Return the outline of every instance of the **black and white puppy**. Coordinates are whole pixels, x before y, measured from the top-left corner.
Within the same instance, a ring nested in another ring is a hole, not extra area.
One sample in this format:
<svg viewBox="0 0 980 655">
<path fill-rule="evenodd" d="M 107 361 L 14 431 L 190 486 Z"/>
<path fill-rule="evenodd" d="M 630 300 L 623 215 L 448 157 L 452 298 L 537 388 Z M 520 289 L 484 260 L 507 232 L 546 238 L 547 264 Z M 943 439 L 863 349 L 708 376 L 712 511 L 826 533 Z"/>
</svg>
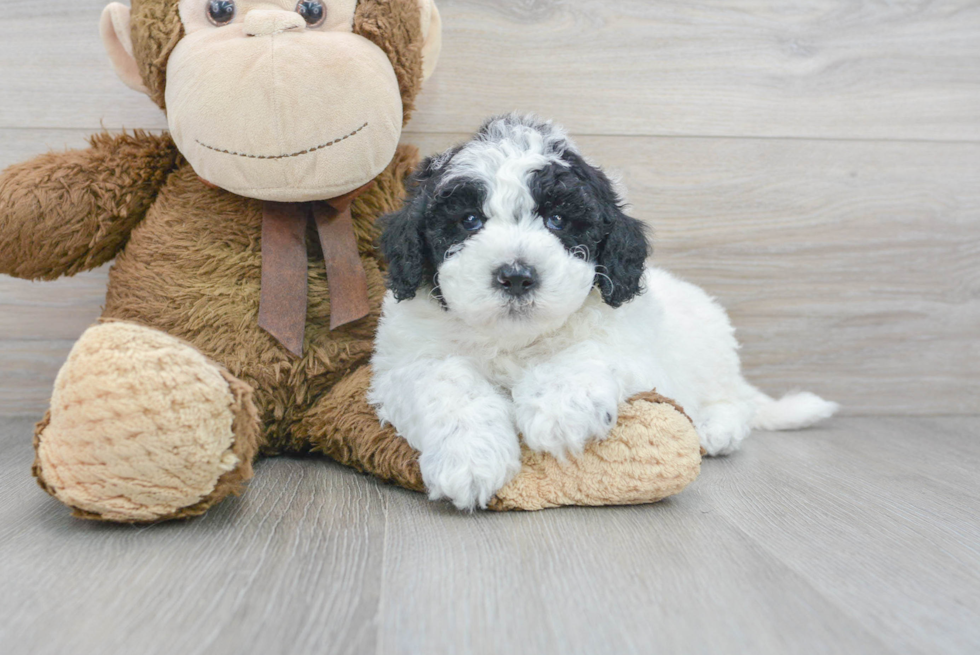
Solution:
<svg viewBox="0 0 980 655">
<path fill-rule="evenodd" d="M 617 422 L 617 405 L 638 393 L 654 389 L 680 403 L 694 421 L 702 443 L 710 454 L 731 453 L 754 427 L 784 429 L 803 427 L 833 414 L 836 405 L 804 392 L 775 401 L 749 384 L 741 374 L 736 341 L 725 310 L 701 290 L 645 263 L 651 251 L 642 223 L 624 214 L 621 200 L 605 174 L 585 161 L 560 127 L 527 116 L 509 115 L 489 120 L 470 142 L 422 162 L 403 210 L 387 218 L 381 243 L 389 268 L 389 287 L 376 341 L 370 397 L 382 420 L 389 422 L 421 453 L 420 468 L 432 499 L 447 498 L 460 508 L 483 507 L 520 468 L 519 433 L 530 448 L 563 457 L 580 453 L 590 440 L 602 439 Z"/>
</svg>

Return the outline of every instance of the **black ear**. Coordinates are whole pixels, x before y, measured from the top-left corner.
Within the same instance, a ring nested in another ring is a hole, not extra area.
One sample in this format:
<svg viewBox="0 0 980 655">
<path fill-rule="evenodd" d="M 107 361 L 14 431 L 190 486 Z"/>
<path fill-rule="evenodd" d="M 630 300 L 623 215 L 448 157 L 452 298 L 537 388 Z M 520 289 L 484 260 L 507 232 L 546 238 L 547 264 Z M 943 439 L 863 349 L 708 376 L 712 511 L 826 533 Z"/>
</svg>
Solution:
<svg viewBox="0 0 980 655">
<path fill-rule="evenodd" d="M 412 299 L 427 276 L 431 276 L 430 265 L 425 256 L 424 239 L 423 233 L 426 199 L 424 191 L 424 184 L 419 181 L 419 176 L 424 173 L 428 160 L 420 168 L 408 189 L 408 196 L 401 210 L 383 217 L 379 221 L 379 226 L 382 230 L 380 241 L 380 248 L 387 265 L 387 285 L 398 301 Z"/>
<path fill-rule="evenodd" d="M 427 264 L 424 254 L 422 230 L 422 213 L 418 210 L 418 199 L 411 199 L 401 210 L 382 218 L 381 226 L 383 230 L 380 240 L 381 251 L 387 263 L 387 284 L 398 301 L 413 299 L 426 276 Z"/>
<path fill-rule="evenodd" d="M 618 205 L 614 204 L 604 214 L 602 219 L 609 231 L 600 245 L 596 262 L 596 282 L 602 294 L 603 300 L 612 307 L 618 307 L 641 293 L 641 280 L 645 270 L 645 263 L 650 251 L 643 223 L 624 214 Z"/>
<path fill-rule="evenodd" d="M 432 180 L 443 172 L 446 166 L 462 149 L 465 144 L 461 144 L 451 148 L 443 153 L 427 157 L 419 164 L 414 173 L 410 182 L 411 191 L 419 192 L 424 187 Z"/>
<path fill-rule="evenodd" d="M 630 217 L 622 211 L 623 203 L 606 174 L 600 169 L 588 163 L 573 149 L 569 149 L 561 156 L 590 191 L 598 206 L 604 236 L 598 247 L 596 262 L 596 284 L 600 289 L 604 301 L 612 307 L 618 307 L 642 292 L 641 282 L 645 269 L 645 263 L 651 251 L 644 224 L 640 221 Z"/>
<path fill-rule="evenodd" d="M 398 301 L 412 299 L 423 282 L 434 279 L 435 268 L 427 252 L 424 234 L 426 212 L 431 198 L 431 191 L 448 162 L 458 153 L 462 146 L 457 146 L 442 154 L 429 157 L 422 161 L 408 182 L 407 189 L 408 196 L 402 209 L 379 220 L 381 230 L 380 247 L 388 268 L 388 286 Z"/>
<path fill-rule="evenodd" d="M 380 247 L 388 267 L 388 286 L 398 301 L 414 298 L 418 289 L 425 281 L 434 279 L 435 267 L 428 254 L 424 235 L 426 211 L 432 198 L 432 191 L 448 163 L 461 149 L 462 144 L 441 154 L 429 157 L 422 161 L 407 184 L 408 196 L 402 209 L 381 219 L 379 223 L 382 230 Z"/>
</svg>

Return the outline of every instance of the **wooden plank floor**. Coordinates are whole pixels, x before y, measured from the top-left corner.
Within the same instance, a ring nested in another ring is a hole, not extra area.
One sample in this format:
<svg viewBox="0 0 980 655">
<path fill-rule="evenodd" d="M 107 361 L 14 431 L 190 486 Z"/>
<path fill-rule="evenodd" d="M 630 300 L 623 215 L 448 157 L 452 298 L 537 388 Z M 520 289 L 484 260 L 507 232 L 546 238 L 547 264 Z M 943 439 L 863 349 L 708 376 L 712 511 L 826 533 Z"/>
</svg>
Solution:
<svg viewBox="0 0 980 655">
<path fill-rule="evenodd" d="M 10 417 L 0 423 L 0 649 L 5 654 L 238 653 L 590 653 L 753 653 L 980 653 L 980 501 L 976 472 L 980 467 L 980 418 L 954 418 L 847 418 L 801 433 L 758 433 L 732 458 L 705 461 L 702 477 L 683 494 L 654 506 L 594 509 L 578 508 L 524 514 L 460 513 L 319 459 L 278 459 L 263 461 L 248 492 L 194 521 L 139 528 L 102 525 L 77 520 L 35 486 L 29 475 L 31 420 Z"/>
</svg>

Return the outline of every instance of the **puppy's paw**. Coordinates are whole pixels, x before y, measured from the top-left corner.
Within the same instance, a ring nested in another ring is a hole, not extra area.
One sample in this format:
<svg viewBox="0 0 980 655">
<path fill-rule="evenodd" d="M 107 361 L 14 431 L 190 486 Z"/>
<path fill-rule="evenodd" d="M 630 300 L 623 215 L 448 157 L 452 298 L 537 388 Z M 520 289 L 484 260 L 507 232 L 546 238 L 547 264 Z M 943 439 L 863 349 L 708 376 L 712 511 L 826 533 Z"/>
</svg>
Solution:
<svg viewBox="0 0 980 655">
<path fill-rule="evenodd" d="M 612 380 L 594 379 L 589 381 L 573 378 L 558 385 L 540 389 L 517 388 L 514 395 L 517 427 L 523 435 L 525 443 L 532 450 L 549 453 L 563 461 L 569 454 L 580 455 L 591 440 L 605 438 L 617 422 L 618 406 L 618 391 Z"/>
<path fill-rule="evenodd" d="M 697 422 L 696 429 L 702 445 L 709 456 L 719 456 L 728 455 L 736 451 L 750 431 L 749 417 L 744 409 L 734 404 L 723 403 L 716 405 L 711 405 L 702 410 L 702 415 Z"/>
<path fill-rule="evenodd" d="M 484 438 L 476 434 L 461 434 L 450 437 L 438 448 L 430 449 L 422 453 L 419 460 L 421 472 L 431 500 L 449 499 L 459 510 L 472 510 L 485 507 L 499 490 L 517 474 L 521 466 L 520 449 L 516 434 L 511 431 L 504 440 L 501 435 L 488 435 Z"/>
</svg>

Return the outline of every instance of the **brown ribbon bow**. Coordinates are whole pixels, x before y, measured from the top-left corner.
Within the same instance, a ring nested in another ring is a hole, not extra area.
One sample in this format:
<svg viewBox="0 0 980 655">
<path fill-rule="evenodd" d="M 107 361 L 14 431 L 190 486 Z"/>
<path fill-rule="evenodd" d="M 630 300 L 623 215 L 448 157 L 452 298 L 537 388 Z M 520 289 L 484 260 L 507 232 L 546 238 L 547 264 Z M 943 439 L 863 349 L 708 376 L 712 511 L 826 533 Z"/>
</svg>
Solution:
<svg viewBox="0 0 980 655">
<path fill-rule="evenodd" d="M 370 188 L 369 184 L 345 195 L 325 201 L 295 203 L 265 202 L 262 229 L 262 272 L 260 306 L 258 323 L 293 354 L 302 357 L 307 309 L 308 261 L 305 236 L 310 219 L 315 221 L 325 261 L 330 295 L 331 330 L 364 317 L 370 312 L 366 274 L 358 253 L 351 212 L 351 203 L 361 194 Z"/>
</svg>

